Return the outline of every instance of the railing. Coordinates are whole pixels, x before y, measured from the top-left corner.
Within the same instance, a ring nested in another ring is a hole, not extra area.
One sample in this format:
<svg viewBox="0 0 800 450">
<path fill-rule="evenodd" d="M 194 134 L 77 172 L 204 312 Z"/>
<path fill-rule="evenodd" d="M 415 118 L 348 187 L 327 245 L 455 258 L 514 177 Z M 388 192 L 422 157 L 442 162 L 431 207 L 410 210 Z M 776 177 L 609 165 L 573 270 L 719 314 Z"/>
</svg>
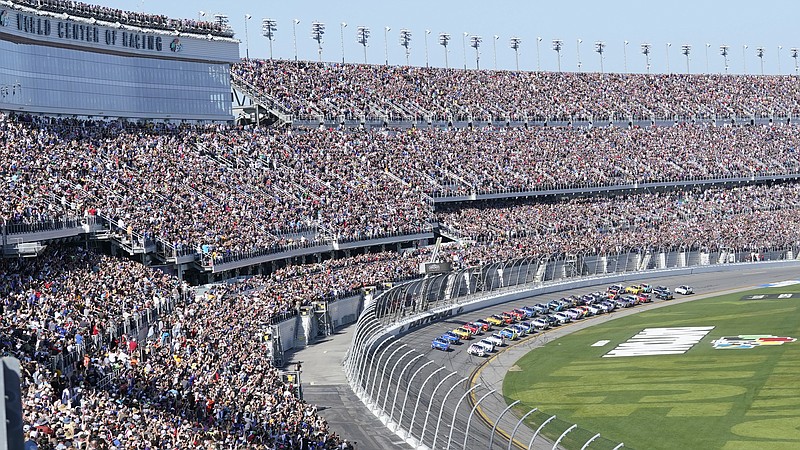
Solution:
<svg viewBox="0 0 800 450">
<path fill-rule="evenodd" d="M 51 356 L 51 366 L 53 370 L 67 371 L 75 368 L 75 364 L 80 363 L 87 350 L 87 344 L 91 349 L 96 349 L 108 344 L 120 336 L 133 334 L 136 338 L 140 330 L 157 322 L 160 317 L 174 310 L 179 299 L 172 297 L 166 298 L 153 298 L 154 306 L 119 318 L 109 320 L 105 329 L 101 334 L 84 337 L 84 345 L 78 346 L 70 352 L 64 352 Z"/>
<path fill-rule="evenodd" d="M 79 228 L 86 224 L 93 225 L 96 217 L 87 215 L 86 217 L 68 217 L 56 219 L 39 219 L 31 221 L 22 221 L 18 222 L 10 221 L 3 222 L 3 228 L 7 234 L 38 233 L 36 232 L 59 230 L 73 228 Z"/>
<path fill-rule="evenodd" d="M 565 254 L 524 258 L 467 268 L 402 284 L 380 294 L 365 309 L 359 318 L 343 368 L 353 390 L 384 424 L 416 449 L 480 449 L 541 448 L 546 439 L 548 448 L 578 449 L 594 441 L 592 448 L 621 448 L 620 444 L 605 440 L 598 435 L 533 409 L 521 418 L 509 412 L 518 402 L 507 405 L 500 392 L 481 385 L 482 379 L 453 372 L 396 339 L 397 334 L 457 315 L 466 306 L 501 295 L 524 294 L 535 288 L 568 281 L 595 280 L 614 275 L 644 274 L 648 271 L 725 265 L 733 263 L 799 259 L 800 241 L 789 245 L 772 248 L 737 248 L 718 243 L 704 245 L 682 245 L 666 248 L 622 248 L 599 254 Z"/>
</svg>

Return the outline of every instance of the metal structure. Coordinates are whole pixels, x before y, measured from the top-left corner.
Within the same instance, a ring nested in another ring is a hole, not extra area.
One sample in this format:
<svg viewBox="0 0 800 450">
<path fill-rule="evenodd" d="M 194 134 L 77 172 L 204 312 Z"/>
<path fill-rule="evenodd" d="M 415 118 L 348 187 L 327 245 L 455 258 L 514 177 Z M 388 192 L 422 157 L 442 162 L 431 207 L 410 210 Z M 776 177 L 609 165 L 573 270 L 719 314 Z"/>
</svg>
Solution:
<svg viewBox="0 0 800 450">
<path fill-rule="evenodd" d="M 482 37 L 480 36 L 474 35 L 470 37 L 470 46 L 475 49 L 476 59 L 476 70 L 480 70 L 479 60 L 480 54 L 479 48 L 482 42 Z"/>
<path fill-rule="evenodd" d="M 357 29 L 357 42 L 363 47 L 364 57 L 364 63 L 367 64 L 367 52 L 368 40 L 370 36 L 370 29 L 365 26 L 359 26 Z"/>
<path fill-rule="evenodd" d="M 431 34 L 431 30 L 427 29 L 425 30 L 424 39 L 425 59 L 426 68 L 429 67 L 429 62 L 428 43 L 428 34 L 429 36 Z"/>
<path fill-rule="evenodd" d="M 670 69 L 669 54 L 669 50 L 671 46 L 671 43 L 666 43 L 666 54 L 665 52 L 666 58 L 666 73 L 669 74 L 670 74 Z"/>
<path fill-rule="evenodd" d="M 448 59 L 448 47 L 447 49 L 448 44 L 451 39 L 451 38 L 450 34 L 446 33 L 440 33 L 439 38 L 439 44 L 443 46 L 444 47 L 445 63 L 446 68 L 449 68 Z"/>
<path fill-rule="evenodd" d="M 720 55 L 722 55 L 724 59 L 724 70 L 727 75 L 729 67 L 728 58 L 729 50 L 730 46 L 724 44 L 719 47 L 720 51 Z"/>
<path fill-rule="evenodd" d="M 645 55 L 646 59 L 646 73 L 650 73 L 651 62 L 650 64 L 650 62 L 651 44 L 647 43 L 642 43 L 640 46 L 642 54 Z"/>
<path fill-rule="evenodd" d="M 469 35 L 469 33 L 467 32 L 463 32 L 462 35 L 462 44 L 463 64 L 463 69 L 465 70 L 467 69 L 466 48 L 466 39 Z"/>
<path fill-rule="evenodd" d="M 249 59 L 249 36 L 248 25 L 249 21 L 252 17 L 253 16 L 249 14 L 245 14 L 244 18 L 245 18 L 244 24 L 245 26 L 246 48 L 246 59 Z"/>
<path fill-rule="evenodd" d="M 509 41 L 510 48 L 514 50 L 515 54 L 516 70 L 519 71 L 519 51 L 520 45 L 522 41 L 521 38 L 516 37 L 512 37 Z M 538 50 L 537 52 L 537 60 L 538 58 Z M 538 60 L 537 63 L 538 66 Z M 537 47 L 538 49 L 538 44 Z"/>
<path fill-rule="evenodd" d="M 687 44 L 683 44 L 681 47 L 681 52 L 686 58 L 686 66 L 687 74 L 691 73 L 690 72 L 690 68 L 689 64 L 690 60 L 691 45 Z"/>
<path fill-rule="evenodd" d="M 478 383 L 479 379 L 461 377 L 393 338 L 434 321 L 449 320 L 467 305 L 478 309 L 482 300 L 490 301 L 500 295 L 527 295 L 535 289 L 558 290 L 560 285 L 570 280 L 579 281 L 588 277 L 593 280 L 648 271 L 746 263 L 762 264 L 757 261 L 796 259 L 800 251 L 800 241 L 791 247 L 771 248 L 736 248 L 719 243 L 702 246 L 686 242 L 663 248 L 638 247 L 620 248 L 600 254 L 562 254 L 514 259 L 509 261 L 465 268 L 452 272 L 406 282 L 379 294 L 366 308 L 358 320 L 350 349 L 345 359 L 344 370 L 354 391 L 385 425 L 394 431 L 414 448 L 423 449 L 444 448 L 485 449 L 534 448 L 559 448 L 559 442 L 568 434 L 581 437 L 575 445 L 586 449 L 591 441 L 600 448 L 622 448 L 618 444 L 587 430 L 526 405 L 518 404 L 525 409 L 515 409 L 498 393 Z"/>
<path fill-rule="evenodd" d="M 603 55 L 606 44 L 602 41 L 596 41 L 595 44 L 595 51 L 599 54 L 600 64 L 600 69 L 601 75 L 604 71 L 604 57 Z"/>
<path fill-rule="evenodd" d="M 557 68 L 558 66 L 558 71 L 561 72 L 561 51 L 563 47 L 563 41 L 559 39 L 554 39 L 552 42 L 552 49 L 557 52 L 557 59 L 558 63 Z"/>
<path fill-rule="evenodd" d="M 581 73 L 582 66 L 582 62 L 580 54 L 580 46 L 582 42 L 582 39 L 578 38 L 580 39 L 577 39 L 576 51 L 577 57 L 577 71 Z"/>
<path fill-rule="evenodd" d="M 325 24 L 320 22 L 312 22 L 311 35 L 312 39 L 316 41 L 318 45 L 318 52 L 319 62 L 323 61 L 322 60 L 322 50 L 323 36 L 325 32 Z"/>
<path fill-rule="evenodd" d="M 345 61 L 345 56 L 344 35 L 344 30 L 347 26 L 347 22 L 341 22 L 340 25 L 340 30 L 341 50 L 342 62 L 344 65 Z"/>
<path fill-rule="evenodd" d="M 757 47 L 756 50 L 756 54 L 757 56 L 760 60 L 760 69 L 761 75 L 764 75 L 763 56 L 764 58 L 765 48 L 763 47 Z"/>
<path fill-rule="evenodd" d="M 405 49 L 406 65 L 409 65 L 409 60 L 410 50 L 409 50 L 412 34 L 408 29 L 401 29 L 399 33 L 399 42 L 401 46 Z"/>
<path fill-rule="evenodd" d="M 539 45 L 542 40 L 542 38 L 541 37 L 537 37 L 536 43 L 537 55 L 537 71 L 541 71 L 540 58 L 540 49 L 539 51 L 540 46 Z"/>
<path fill-rule="evenodd" d="M 629 43 L 629 41 L 625 40 L 624 42 L 623 49 L 624 68 L 624 72 L 628 74 L 627 57 L 627 47 Z"/>
<path fill-rule="evenodd" d="M 743 62 L 743 72 L 746 76 L 747 72 L 747 67 L 746 62 L 747 58 L 746 51 L 748 47 L 748 45 L 747 44 L 743 44 L 742 50 Z"/>
<path fill-rule="evenodd" d="M 270 59 L 273 59 L 273 42 L 277 28 L 277 23 L 275 20 L 268 18 L 264 18 L 262 21 L 262 36 L 268 38 L 269 42 Z"/>
<path fill-rule="evenodd" d="M 391 27 L 387 26 L 384 27 L 385 53 L 385 64 L 387 67 L 389 62 L 388 51 L 388 32 L 391 31 Z"/>
<path fill-rule="evenodd" d="M 298 60 L 297 47 L 296 26 L 301 23 L 299 19 L 294 19 L 293 22 L 293 37 L 294 59 L 296 63 Z"/>
<path fill-rule="evenodd" d="M 795 73 L 797 76 L 798 72 L 798 58 L 800 50 L 800 49 L 799 49 L 795 47 L 790 48 L 791 56 L 794 59 L 795 63 L 794 62 L 795 68 Z"/>
</svg>

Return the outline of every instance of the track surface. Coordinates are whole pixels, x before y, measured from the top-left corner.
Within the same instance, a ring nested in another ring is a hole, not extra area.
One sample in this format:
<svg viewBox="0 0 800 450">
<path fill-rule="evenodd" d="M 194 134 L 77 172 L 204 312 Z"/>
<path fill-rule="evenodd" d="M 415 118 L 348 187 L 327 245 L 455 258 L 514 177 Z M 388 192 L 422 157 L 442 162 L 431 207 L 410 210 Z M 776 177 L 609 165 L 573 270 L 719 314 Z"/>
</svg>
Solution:
<svg viewBox="0 0 800 450">
<path fill-rule="evenodd" d="M 651 285 L 666 285 L 673 288 L 681 284 L 691 284 L 697 294 L 677 297 L 672 301 L 660 301 L 583 320 L 536 334 L 503 349 L 488 359 L 467 354 L 468 343 L 464 343 L 447 353 L 429 348 L 431 339 L 467 321 L 481 319 L 495 313 L 575 294 L 579 295 L 605 289 L 606 284 L 532 297 L 449 318 L 399 337 L 399 341 L 423 356 L 417 362 L 435 361 L 428 366 L 432 368 L 444 367 L 440 374 L 433 376 L 423 395 L 426 400 L 433 394 L 433 387 L 448 371 L 457 373 L 451 380 L 469 377 L 469 381 L 463 384 L 465 388 L 481 384 L 472 397 L 472 401 L 492 389 L 502 394 L 502 381 L 509 368 L 525 353 L 558 337 L 605 321 L 647 309 L 717 295 L 723 292 L 746 289 L 772 282 L 800 279 L 800 266 L 792 268 L 774 268 L 756 265 L 737 272 L 727 272 L 673 276 L 646 280 Z M 335 430 L 359 442 L 358 449 L 408 448 L 396 435 L 381 425 L 359 400 L 347 389 L 340 388 L 344 378 L 336 375 L 331 365 L 342 358 L 351 336 L 349 330 L 329 341 L 298 352 L 294 360 L 303 360 L 306 368 L 313 364 L 331 371 L 311 374 L 304 370 L 303 382 L 309 384 L 306 399 L 327 408 L 325 416 Z M 506 406 L 502 395 L 490 395 L 480 405 L 470 427 L 470 448 L 486 448 L 491 430 L 486 420 L 493 423 Z M 431 405 L 454 405 L 465 389 L 457 390 L 447 399 L 443 398 L 447 389 L 439 389 L 431 399 Z M 518 419 L 510 412 L 499 423 L 498 429 L 510 434 Z M 465 403 L 459 409 L 456 422 L 464 429 L 470 406 Z M 515 438 L 526 447 L 533 432 L 522 428 L 516 432 Z M 494 437 L 493 448 L 506 448 L 508 441 L 498 433 Z M 455 432 L 452 448 L 462 448 L 464 435 Z M 449 434 L 449 417 L 443 416 L 448 419 L 439 434 L 441 440 Z M 414 420 L 415 436 L 422 433 L 421 416 Z M 534 448 L 552 448 L 538 437 Z M 420 376 L 413 383 L 419 385 L 425 378 L 425 368 Z M 622 284 L 633 284 L 641 280 L 631 277 Z M 430 442 L 433 431 L 429 425 L 426 436 Z M 405 387 L 397 388 L 403 397 Z M 437 441 L 436 448 L 443 448 L 441 441 Z M 410 370 L 403 379 L 409 380 Z M 401 368 L 408 359 L 399 363 Z"/>
</svg>

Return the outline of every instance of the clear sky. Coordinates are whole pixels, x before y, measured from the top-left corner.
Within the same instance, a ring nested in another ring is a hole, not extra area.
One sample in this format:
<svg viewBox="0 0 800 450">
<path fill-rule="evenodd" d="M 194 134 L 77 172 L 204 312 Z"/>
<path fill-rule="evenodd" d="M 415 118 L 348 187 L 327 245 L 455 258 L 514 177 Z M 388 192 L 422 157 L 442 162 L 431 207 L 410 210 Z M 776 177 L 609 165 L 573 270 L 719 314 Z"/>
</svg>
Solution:
<svg viewBox="0 0 800 450">
<path fill-rule="evenodd" d="M 318 21 L 325 24 L 322 59 L 328 61 L 342 61 L 342 30 L 344 39 L 344 54 L 346 62 L 364 62 L 364 51 L 356 40 L 357 26 L 367 26 L 371 32 L 367 49 L 367 62 L 374 64 L 384 64 L 387 46 L 389 65 L 405 64 L 405 50 L 399 43 L 399 31 L 404 28 L 411 32 L 409 64 L 419 66 L 426 65 L 425 48 L 426 29 L 432 32 L 427 36 L 428 60 L 431 66 L 445 67 L 444 49 L 438 42 L 440 33 L 450 33 L 448 61 L 450 67 L 476 67 L 476 55 L 467 36 L 465 56 L 463 34 L 481 36 L 480 68 L 493 68 L 496 64 L 498 69 L 515 69 L 515 55 L 508 42 L 511 37 L 520 37 L 519 64 L 521 70 L 557 70 L 557 54 L 552 48 L 553 39 L 562 39 L 561 66 L 563 71 L 578 71 L 578 51 L 583 71 L 600 71 L 600 56 L 595 51 L 595 41 L 605 41 L 603 66 L 605 71 L 624 72 L 626 64 L 629 72 L 645 72 L 646 60 L 639 47 L 645 42 L 650 43 L 651 72 L 687 72 L 687 61 L 680 46 L 691 45 L 689 67 L 691 73 L 724 71 L 724 59 L 720 54 L 720 44 L 728 45 L 729 72 L 737 73 L 760 73 L 762 59 L 764 73 L 794 73 L 796 64 L 789 49 L 800 46 L 800 1 L 774 0 L 769 2 L 730 0 L 593 1 L 485 0 L 410 0 L 400 1 L 372 0 L 288 0 L 278 1 L 230 0 L 226 2 L 207 0 L 97 0 L 99 4 L 129 10 L 164 14 L 177 18 L 195 18 L 204 10 L 207 18 L 216 13 L 226 14 L 241 43 L 242 57 L 249 48 L 250 58 L 269 58 L 269 43 L 261 34 L 262 19 L 269 17 L 277 22 L 277 31 L 272 45 L 275 59 L 294 59 L 293 20 L 301 21 L 296 27 L 297 57 L 302 60 L 318 60 L 317 43 L 311 39 L 311 22 Z M 245 35 L 245 17 L 248 13 L 252 17 L 247 23 L 249 39 Z M 763 59 L 757 57 L 757 47 L 763 47 Z M 537 62 L 537 36 L 540 40 Z"/>
</svg>

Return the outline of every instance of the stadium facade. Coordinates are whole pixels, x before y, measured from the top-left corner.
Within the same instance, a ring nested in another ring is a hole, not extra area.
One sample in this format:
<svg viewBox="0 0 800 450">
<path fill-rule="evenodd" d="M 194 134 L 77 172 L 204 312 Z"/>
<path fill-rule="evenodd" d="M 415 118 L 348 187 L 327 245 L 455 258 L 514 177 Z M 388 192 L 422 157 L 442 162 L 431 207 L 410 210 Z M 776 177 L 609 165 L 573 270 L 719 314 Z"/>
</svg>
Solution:
<svg viewBox="0 0 800 450">
<path fill-rule="evenodd" d="M 35 113 L 81 117 L 208 121 L 232 121 L 230 64 L 239 60 L 239 41 L 229 36 L 191 31 L 179 31 L 110 21 L 63 12 L 33 8 L 24 2 L 0 1 L 0 110 L 22 113 Z"/>
</svg>

